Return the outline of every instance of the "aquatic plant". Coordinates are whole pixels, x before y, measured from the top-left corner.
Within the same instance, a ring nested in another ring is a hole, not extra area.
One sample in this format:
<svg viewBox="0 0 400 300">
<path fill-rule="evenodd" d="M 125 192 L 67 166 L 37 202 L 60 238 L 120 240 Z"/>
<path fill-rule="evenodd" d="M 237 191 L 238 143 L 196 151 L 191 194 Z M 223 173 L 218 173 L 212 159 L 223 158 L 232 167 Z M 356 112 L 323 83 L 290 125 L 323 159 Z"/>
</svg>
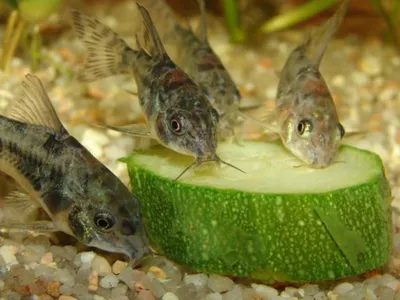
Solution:
<svg viewBox="0 0 400 300">
<path fill-rule="evenodd" d="M 2 46 L 2 53 L 0 59 L 0 69 L 8 73 L 10 62 L 15 53 L 16 49 L 25 29 L 31 30 L 32 34 L 32 37 L 30 49 L 30 54 L 32 58 L 31 68 L 35 70 L 39 55 L 41 40 L 39 34 L 39 29 L 38 24 L 49 17 L 48 16 L 58 9 L 62 1 L 63 0 L 6 0 L 5 2 L 11 7 L 12 11 L 8 19 Z"/>
</svg>

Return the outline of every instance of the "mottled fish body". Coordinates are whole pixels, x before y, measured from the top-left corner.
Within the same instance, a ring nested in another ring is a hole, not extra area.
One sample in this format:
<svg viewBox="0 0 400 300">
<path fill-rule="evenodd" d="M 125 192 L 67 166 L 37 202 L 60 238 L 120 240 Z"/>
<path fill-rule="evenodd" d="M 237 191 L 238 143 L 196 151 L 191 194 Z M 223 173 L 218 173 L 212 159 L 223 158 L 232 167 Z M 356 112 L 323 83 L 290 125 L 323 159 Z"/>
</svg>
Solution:
<svg viewBox="0 0 400 300">
<path fill-rule="evenodd" d="M 148 241 L 144 233 L 139 201 L 116 176 L 94 157 L 73 137 L 68 133 L 59 120 L 43 86 L 38 78 L 28 74 L 22 85 L 21 95 L 11 105 L 9 116 L 0 116 L 0 170 L 10 176 L 23 188 L 26 193 L 12 193 L 4 205 L 27 207 L 32 204 L 44 209 L 53 222 L 43 225 L 43 229 L 55 229 L 74 236 L 84 244 L 112 252 L 123 253 L 132 258 L 140 259 L 149 252 Z M 26 224 L 19 227 L 28 229 L 41 228 L 40 226 Z"/>
<path fill-rule="evenodd" d="M 122 73 L 131 73 L 137 82 L 139 100 L 149 128 L 140 128 L 136 125 L 117 127 L 105 126 L 112 129 L 138 136 L 145 136 L 157 139 L 159 143 L 180 153 L 193 156 L 197 159 L 192 166 L 197 166 L 205 162 L 214 161 L 218 163 L 222 162 L 216 154 L 217 143 L 216 130 L 219 120 L 217 111 L 212 107 L 203 91 L 170 58 L 166 52 L 146 8 L 137 3 L 138 8 L 144 22 L 144 45 L 138 40 L 138 50 L 131 49 L 125 41 L 110 29 L 95 19 L 75 10 L 72 11 L 72 25 L 77 35 L 84 43 L 88 51 L 86 62 L 82 72 L 79 77 L 84 81 L 91 81 Z"/>
<path fill-rule="evenodd" d="M 336 156 L 345 132 L 343 126 L 340 124 L 335 105 L 327 85 L 319 70 L 319 66 L 329 42 L 331 38 L 342 22 L 347 11 L 348 1 L 346 0 L 332 17 L 312 34 L 305 43 L 297 47 L 289 56 L 281 72 L 277 92 L 275 112 L 267 117 L 271 123 L 274 118 L 277 125 L 277 132 L 287 149 L 306 164 L 312 167 L 321 168 L 328 166 L 333 162 Z"/>
<path fill-rule="evenodd" d="M 209 43 L 207 34 L 206 13 L 205 4 L 204 0 L 197 0 L 200 6 L 201 12 L 201 19 L 198 32 L 194 32 L 190 27 L 185 27 L 180 24 L 171 9 L 164 0 L 142 0 L 141 2 L 149 11 L 155 15 L 160 16 L 156 22 L 157 29 L 161 31 L 161 36 L 165 42 L 172 39 L 177 42 L 177 53 L 174 57 L 176 62 L 202 89 L 207 95 L 211 104 L 218 111 L 220 118 L 219 128 L 222 130 L 220 136 L 224 137 L 233 133 L 235 126 L 239 125 L 239 108 L 241 96 L 234 82 L 222 62 Z"/>
</svg>

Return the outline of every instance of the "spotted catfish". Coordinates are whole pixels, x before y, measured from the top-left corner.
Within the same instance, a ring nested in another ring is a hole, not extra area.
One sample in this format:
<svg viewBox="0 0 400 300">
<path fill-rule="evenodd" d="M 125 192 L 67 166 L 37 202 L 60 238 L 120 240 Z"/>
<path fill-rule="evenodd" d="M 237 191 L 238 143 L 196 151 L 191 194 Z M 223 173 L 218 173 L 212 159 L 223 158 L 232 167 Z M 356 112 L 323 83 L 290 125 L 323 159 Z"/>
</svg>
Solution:
<svg viewBox="0 0 400 300">
<path fill-rule="evenodd" d="M 43 208 L 52 221 L 38 222 L 27 224 L 0 224 L 2 228 L 15 228 L 27 230 L 62 231 L 77 238 L 81 243 L 108 251 L 126 254 L 131 258 L 138 260 L 149 253 L 148 241 L 144 233 L 139 201 L 117 177 L 93 156 L 73 137 L 67 131 L 61 123 L 40 80 L 29 73 L 22 85 L 22 93 L 11 105 L 8 117 L 0 115 L 0 170 L 14 179 L 22 188 L 24 192 L 12 192 L 5 201 L 4 207 L 12 206 L 31 210 L 32 206 Z"/>
<path fill-rule="evenodd" d="M 239 110 L 241 95 L 233 80 L 218 56 L 213 50 L 208 40 L 206 17 L 206 10 L 204 0 L 197 0 L 200 6 L 201 16 L 201 20 L 199 30 L 195 31 L 189 26 L 181 26 L 176 17 L 164 0 L 141 0 L 141 2 L 152 13 L 163 16 L 157 19 L 156 24 L 157 28 L 161 31 L 162 39 L 166 41 L 173 39 L 177 41 L 178 49 L 176 56 L 176 62 L 207 94 L 210 102 L 220 115 L 220 121 L 221 137 L 231 136 L 234 132 L 234 127 L 240 124 L 240 120 L 239 115 L 242 116 Z"/>
<path fill-rule="evenodd" d="M 218 163 L 225 163 L 216 154 L 217 145 L 216 130 L 219 119 L 217 111 L 211 106 L 202 90 L 172 61 L 166 52 L 151 19 L 146 9 L 138 3 L 136 4 L 144 22 L 144 45 L 138 40 L 138 50 L 131 49 L 125 41 L 110 29 L 98 21 L 76 10 L 72 11 L 72 25 L 77 35 L 84 43 L 88 51 L 86 62 L 79 79 L 86 81 L 92 81 L 116 74 L 129 73 L 133 75 L 137 84 L 140 103 L 147 122 L 148 128 L 140 128 L 136 125 L 118 127 L 106 126 L 109 128 L 137 136 L 154 138 L 163 145 L 175 151 L 195 157 L 195 161 L 179 175 L 177 179 L 188 169 L 211 161 Z"/>
<path fill-rule="evenodd" d="M 316 168 L 325 168 L 333 162 L 338 152 L 345 131 L 339 120 L 334 102 L 330 92 L 319 70 L 319 66 L 330 39 L 342 22 L 347 11 L 348 1 L 346 0 L 332 17 L 312 34 L 305 43 L 293 50 L 282 70 L 277 91 L 275 112 L 266 113 L 265 121 L 271 125 L 275 122 L 276 126 L 272 130 L 278 133 L 286 148 L 307 165 Z"/>
</svg>

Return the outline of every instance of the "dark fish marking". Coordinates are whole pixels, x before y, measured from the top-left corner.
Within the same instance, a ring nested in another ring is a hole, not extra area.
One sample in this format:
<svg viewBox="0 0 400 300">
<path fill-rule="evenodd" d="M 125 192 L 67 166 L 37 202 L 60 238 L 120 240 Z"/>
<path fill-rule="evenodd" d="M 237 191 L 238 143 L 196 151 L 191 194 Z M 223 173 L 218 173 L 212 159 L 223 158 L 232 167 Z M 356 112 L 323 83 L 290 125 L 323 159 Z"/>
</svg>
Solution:
<svg viewBox="0 0 400 300">
<path fill-rule="evenodd" d="M 134 235 L 136 232 L 136 227 L 133 221 L 131 221 L 126 219 L 122 221 L 121 229 L 121 233 L 126 236 Z"/>
<path fill-rule="evenodd" d="M 73 202 L 69 197 L 64 194 L 62 190 L 62 186 L 60 186 L 56 184 L 51 190 L 46 193 L 43 194 L 43 198 L 46 205 L 52 214 L 56 214 L 60 212 L 64 211 L 70 207 Z"/>
<path fill-rule="evenodd" d="M 204 54 L 199 57 L 197 67 L 198 71 L 207 71 L 212 69 L 216 69 L 225 70 L 225 69 L 220 60 L 215 54 L 211 53 L 207 53 L 205 54 Z"/>
<path fill-rule="evenodd" d="M 49 135 L 48 139 L 46 141 L 43 145 L 43 148 L 47 151 L 48 155 L 52 155 L 57 156 L 61 155 L 62 151 L 64 148 L 62 144 L 57 140 L 56 139 L 55 135 Z"/>
<path fill-rule="evenodd" d="M 67 138 L 63 140 L 63 143 L 67 146 L 68 146 L 78 149 L 84 149 L 83 145 L 77 140 L 72 136 L 68 136 Z"/>
<path fill-rule="evenodd" d="M 317 95 L 322 96 L 328 95 L 329 93 L 328 89 L 325 83 L 322 81 L 320 80 L 310 79 L 305 82 L 305 89 L 306 91 L 315 92 Z"/>
<path fill-rule="evenodd" d="M 175 64 L 168 56 L 164 55 L 164 56 L 158 63 L 154 65 L 152 70 L 151 71 L 152 75 L 158 77 L 166 72 L 167 72 L 173 69 L 176 69 L 176 65 Z"/>
<path fill-rule="evenodd" d="M 182 70 L 178 69 L 174 69 L 173 71 L 165 75 L 163 85 L 168 87 L 169 90 L 173 90 L 178 88 L 188 83 L 189 83 L 190 85 L 191 81 L 188 77 Z"/>
</svg>

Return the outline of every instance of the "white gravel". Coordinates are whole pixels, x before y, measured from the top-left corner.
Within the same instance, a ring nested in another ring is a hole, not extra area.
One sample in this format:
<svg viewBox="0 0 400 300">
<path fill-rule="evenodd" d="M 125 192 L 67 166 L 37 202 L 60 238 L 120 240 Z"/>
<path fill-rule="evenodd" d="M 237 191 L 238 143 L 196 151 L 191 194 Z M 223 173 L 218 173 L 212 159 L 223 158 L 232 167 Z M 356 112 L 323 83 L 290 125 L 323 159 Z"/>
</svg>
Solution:
<svg viewBox="0 0 400 300">
<path fill-rule="evenodd" d="M 188 273 L 164 258 L 158 258 L 149 261 L 139 269 L 134 270 L 119 257 L 106 256 L 78 245 L 57 246 L 53 237 L 15 234 L 12 239 L 0 238 L 0 299 L 20 300 L 24 299 L 61 300 L 143 299 L 183 300 L 190 299 L 223 300 L 243 299 L 248 300 L 280 300 L 296 299 L 317 300 L 400 299 L 400 144 L 400 57 L 392 47 L 375 40 L 362 40 L 356 36 L 332 41 L 322 63 L 321 70 L 334 96 L 342 122 L 348 131 L 370 131 L 366 136 L 348 141 L 352 145 L 377 152 L 383 160 L 394 197 L 392 204 L 394 208 L 394 248 L 391 261 L 385 270 L 367 279 L 358 277 L 322 285 L 311 284 L 277 289 L 263 284 L 235 281 L 224 276 Z M 142 141 L 111 132 L 92 128 L 88 125 L 100 121 L 111 124 L 122 124 L 142 118 L 137 99 L 122 91 L 121 87 L 135 91 L 135 86 L 129 78 L 117 77 L 89 84 L 90 91 L 89 96 L 76 80 L 62 72 L 56 72 L 53 66 L 42 67 L 36 73 L 42 80 L 65 126 L 77 138 L 99 159 L 127 184 L 128 178 L 125 166 L 115 160 L 120 157 L 128 155 L 134 147 L 149 145 L 149 141 Z M 226 33 L 220 28 L 214 26 L 211 30 L 211 43 L 226 65 L 239 87 L 249 92 L 243 99 L 244 104 L 258 101 L 268 108 L 273 102 L 278 81 L 274 71 L 281 68 L 287 56 L 304 33 L 290 31 L 266 38 L 262 44 L 246 48 L 226 44 Z M 16 57 L 12 62 L 11 75 L 0 74 L 0 113 L 7 111 L 7 103 L 18 91 L 23 77 L 29 70 L 27 60 Z M 67 33 L 45 50 L 46 55 L 73 71 L 83 52 L 81 45 L 71 38 L 71 33 Z M 122 14 L 117 17 L 129 16 L 132 6 L 127 4 L 115 4 L 114 8 L 107 12 L 108 23 L 118 25 L 121 32 L 131 32 L 131 23 L 117 22 L 116 10 Z M 65 58 L 65 53 L 72 53 L 72 62 Z M 247 124 L 245 132 L 253 130 L 252 124 Z M 161 269 L 149 272 L 151 266 Z M 121 5 L 128 5 L 122 10 Z"/>
</svg>

